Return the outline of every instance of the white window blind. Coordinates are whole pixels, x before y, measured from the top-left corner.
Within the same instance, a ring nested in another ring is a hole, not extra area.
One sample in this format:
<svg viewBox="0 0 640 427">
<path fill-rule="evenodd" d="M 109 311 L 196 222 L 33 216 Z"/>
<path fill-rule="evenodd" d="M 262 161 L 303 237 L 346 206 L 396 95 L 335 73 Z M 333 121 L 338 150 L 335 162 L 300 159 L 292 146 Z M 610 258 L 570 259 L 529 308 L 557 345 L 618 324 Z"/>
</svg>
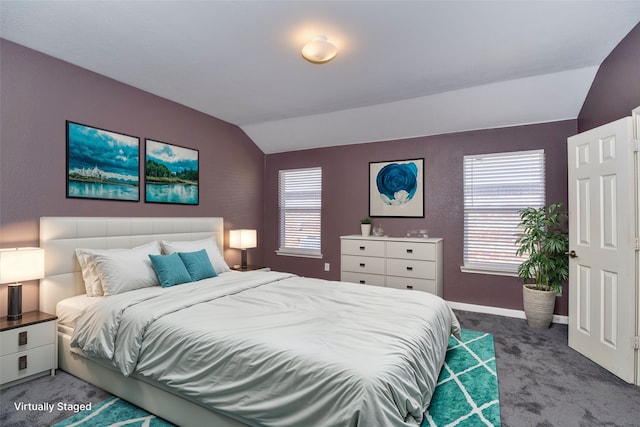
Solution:
<svg viewBox="0 0 640 427">
<path fill-rule="evenodd" d="M 321 257 L 321 213 L 322 171 L 320 167 L 291 170 L 280 170 L 279 175 L 279 184 L 280 248 L 277 252 L 283 255 L 291 255 L 317 257 Z"/>
<path fill-rule="evenodd" d="M 479 270 L 484 272 L 507 273 L 517 273 L 517 267 L 525 258 L 515 256 L 516 246 L 516 236 L 520 231 L 518 225 L 520 221 L 518 210 L 528 207 L 539 207 L 545 205 L 545 173 L 544 150 L 475 155 L 464 156 L 464 264 L 463 271 Z"/>
</svg>

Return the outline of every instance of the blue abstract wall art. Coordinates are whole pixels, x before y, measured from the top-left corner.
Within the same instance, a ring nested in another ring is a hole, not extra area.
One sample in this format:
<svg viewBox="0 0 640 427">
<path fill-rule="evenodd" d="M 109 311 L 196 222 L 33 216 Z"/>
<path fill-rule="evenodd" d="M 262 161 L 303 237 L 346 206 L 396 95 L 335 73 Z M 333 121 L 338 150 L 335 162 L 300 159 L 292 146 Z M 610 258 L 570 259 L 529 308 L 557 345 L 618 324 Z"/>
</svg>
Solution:
<svg viewBox="0 0 640 427">
<path fill-rule="evenodd" d="M 407 160 L 370 163 L 370 216 L 413 217 L 424 217 L 424 191 L 423 187 L 424 165 L 424 159 Z"/>
</svg>

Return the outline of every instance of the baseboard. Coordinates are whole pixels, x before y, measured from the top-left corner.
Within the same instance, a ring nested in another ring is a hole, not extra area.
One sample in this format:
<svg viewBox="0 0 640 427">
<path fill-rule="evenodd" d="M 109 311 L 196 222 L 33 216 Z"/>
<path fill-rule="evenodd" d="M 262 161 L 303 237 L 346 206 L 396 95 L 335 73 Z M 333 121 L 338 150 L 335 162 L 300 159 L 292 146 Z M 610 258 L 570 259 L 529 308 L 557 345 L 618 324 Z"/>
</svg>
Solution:
<svg viewBox="0 0 640 427">
<path fill-rule="evenodd" d="M 497 307 L 478 305 L 451 301 L 447 301 L 447 303 L 452 309 L 489 314 L 525 319 L 525 313 L 521 310 L 509 309 Z M 554 315 L 552 322 L 559 324 L 568 324 L 568 316 L 560 315 Z"/>
</svg>

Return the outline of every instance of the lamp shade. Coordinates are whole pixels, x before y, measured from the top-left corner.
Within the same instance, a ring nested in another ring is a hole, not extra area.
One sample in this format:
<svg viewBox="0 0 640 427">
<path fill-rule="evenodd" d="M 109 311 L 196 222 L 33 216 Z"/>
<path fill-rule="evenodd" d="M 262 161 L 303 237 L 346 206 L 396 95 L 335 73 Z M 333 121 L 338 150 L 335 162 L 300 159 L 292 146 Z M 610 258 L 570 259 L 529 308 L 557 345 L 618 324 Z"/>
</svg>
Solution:
<svg viewBox="0 0 640 427">
<path fill-rule="evenodd" d="M 255 248 L 257 245 L 257 235 L 256 230 L 246 229 L 240 229 L 236 230 L 230 230 L 230 247 L 237 249 L 244 249 Z"/>
<path fill-rule="evenodd" d="M 40 279 L 44 277 L 44 249 L 31 247 L 22 248 L 0 249 L 0 283 L 16 283 L 24 281 Z"/>
</svg>

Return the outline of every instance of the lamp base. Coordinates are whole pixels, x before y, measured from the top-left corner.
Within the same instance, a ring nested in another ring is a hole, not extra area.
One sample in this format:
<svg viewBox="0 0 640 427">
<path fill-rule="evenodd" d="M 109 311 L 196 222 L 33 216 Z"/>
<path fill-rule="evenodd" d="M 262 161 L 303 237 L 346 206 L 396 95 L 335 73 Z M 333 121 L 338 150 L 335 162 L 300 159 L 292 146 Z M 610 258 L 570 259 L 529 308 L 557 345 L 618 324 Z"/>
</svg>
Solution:
<svg viewBox="0 0 640 427">
<path fill-rule="evenodd" d="M 243 270 L 246 270 L 247 268 L 247 249 L 242 249 L 241 252 L 241 267 L 239 267 Z"/>
<path fill-rule="evenodd" d="M 22 317 L 22 288 L 21 284 L 8 285 L 8 309 L 7 320 L 20 320 Z"/>
</svg>

